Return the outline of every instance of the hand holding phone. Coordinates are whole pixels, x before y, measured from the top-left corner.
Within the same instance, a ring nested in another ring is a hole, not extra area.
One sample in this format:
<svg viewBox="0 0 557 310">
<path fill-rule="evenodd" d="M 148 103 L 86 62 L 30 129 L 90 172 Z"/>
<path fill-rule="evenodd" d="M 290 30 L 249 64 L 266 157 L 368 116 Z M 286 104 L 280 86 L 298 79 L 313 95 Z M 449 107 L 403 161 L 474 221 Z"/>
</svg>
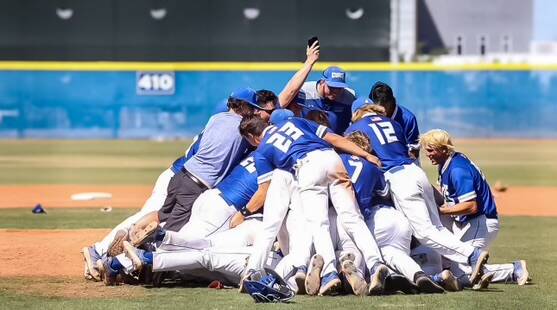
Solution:
<svg viewBox="0 0 557 310">
<path fill-rule="evenodd" d="M 315 42 L 318 42 L 317 45 L 318 47 L 319 43 L 318 41 L 319 41 L 319 40 L 317 36 L 315 36 L 311 37 L 308 41 L 308 46 L 309 48 L 312 47 Z"/>
<path fill-rule="evenodd" d="M 317 62 L 319 58 L 320 50 L 319 41 L 317 36 L 314 36 L 308 40 L 308 45 L 306 49 L 306 55 L 307 57 L 306 62 L 311 64 L 312 65 L 316 63 L 314 62 Z"/>
</svg>

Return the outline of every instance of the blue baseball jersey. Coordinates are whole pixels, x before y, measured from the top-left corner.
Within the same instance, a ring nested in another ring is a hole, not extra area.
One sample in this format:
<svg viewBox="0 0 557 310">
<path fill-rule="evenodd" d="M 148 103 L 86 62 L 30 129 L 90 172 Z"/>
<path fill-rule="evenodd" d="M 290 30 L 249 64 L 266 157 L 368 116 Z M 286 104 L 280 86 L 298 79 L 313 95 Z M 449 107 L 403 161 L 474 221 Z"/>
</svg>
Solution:
<svg viewBox="0 0 557 310">
<path fill-rule="evenodd" d="M 377 156 L 381 160 L 383 170 L 386 171 L 392 168 L 403 165 L 412 163 L 413 161 L 409 156 L 403 129 L 398 123 L 387 117 L 383 116 L 370 114 L 350 126 L 346 131 L 345 136 L 353 132 L 359 131 L 366 135 L 371 141 L 372 147 Z"/>
<path fill-rule="evenodd" d="M 331 130 L 338 134 L 342 134 L 349 125 L 352 117 L 351 108 L 353 102 L 356 98 L 355 91 L 349 88 L 345 88 L 343 92 L 335 102 L 330 101 L 325 98 L 321 98 L 317 90 L 318 81 L 304 83 L 297 97 L 296 101 L 303 106 L 303 117 L 311 110 L 318 110 L 325 111 L 328 116 Z"/>
<path fill-rule="evenodd" d="M 333 149 L 329 143 L 322 139 L 331 130 L 326 127 L 302 118 L 293 117 L 278 123 L 274 126 L 267 127 L 262 140 L 254 155 L 258 176 L 258 183 L 263 183 L 269 181 L 272 175 L 272 171 L 277 168 L 283 170 L 292 171 L 297 161 L 303 158 L 308 153 L 317 150 Z"/>
<path fill-rule="evenodd" d="M 171 167 L 171 170 L 176 174 L 180 172 L 184 165 L 184 163 L 196 153 L 199 147 L 199 142 L 203 132 L 200 133 L 193 138 L 192 142 L 188 148 L 185 152 L 185 155 L 180 157 L 174 161 Z"/>
<path fill-rule="evenodd" d="M 389 187 L 384 178 L 383 173 L 378 167 L 366 160 L 359 157 L 347 154 L 340 154 L 340 156 L 352 182 L 358 204 L 362 213 L 367 220 L 371 214 L 371 208 L 379 203 L 391 205 L 390 201 L 385 199 L 388 195 L 389 191 Z"/>
<path fill-rule="evenodd" d="M 497 218 L 497 213 L 495 201 L 485 177 L 479 168 L 463 154 L 457 152 L 452 157 L 448 159 L 444 166 L 440 170 L 440 184 L 443 196 L 448 204 L 452 205 L 468 201 L 475 200 L 478 207 L 478 212 L 473 215 L 462 216 L 456 217 L 459 222 L 465 222 L 471 218 L 483 214 L 488 218 Z"/>
<path fill-rule="evenodd" d="M 394 120 L 402 127 L 405 137 L 408 149 L 411 150 L 417 150 L 420 148 L 419 141 L 419 131 L 417 121 L 415 115 L 407 108 L 397 104 L 393 113 L 392 118 Z"/>
<path fill-rule="evenodd" d="M 252 152 L 248 157 L 241 161 L 224 180 L 215 187 L 220 190 L 222 198 L 230 205 L 234 206 L 239 211 L 246 205 L 258 189 L 257 174 L 253 154 Z"/>
</svg>

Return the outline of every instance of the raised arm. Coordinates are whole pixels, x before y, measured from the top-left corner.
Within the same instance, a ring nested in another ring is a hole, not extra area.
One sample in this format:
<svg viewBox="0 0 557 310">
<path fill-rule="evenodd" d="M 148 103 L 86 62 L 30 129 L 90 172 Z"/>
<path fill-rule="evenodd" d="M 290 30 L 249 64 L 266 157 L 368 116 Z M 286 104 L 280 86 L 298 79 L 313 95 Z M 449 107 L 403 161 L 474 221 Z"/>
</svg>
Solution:
<svg viewBox="0 0 557 310">
<path fill-rule="evenodd" d="M 349 140 L 339 135 L 333 133 L 327 132 L 323 138 L 326 141 L 332 145 L 338 150 L 344 152 L 357 156 L 364 158 L 380 167 L 381 167 L 381 161 L 377 157 L 373 155 L 368 153 Z"/>
<path fill-rule="evenodd" d="M 293 76 L 279 96 L 279 101 L 281 108 L 285 108 L 295 99 L 297 95 L 310 73 L 314 64 L 316 63 L 319 58 L 320 49 L 319 51 L 319 42 L 315 41 L 311 47 L 307 47 L 306 52 L 307 57 L 302 68 L 298 71 Z"/>
</svg>

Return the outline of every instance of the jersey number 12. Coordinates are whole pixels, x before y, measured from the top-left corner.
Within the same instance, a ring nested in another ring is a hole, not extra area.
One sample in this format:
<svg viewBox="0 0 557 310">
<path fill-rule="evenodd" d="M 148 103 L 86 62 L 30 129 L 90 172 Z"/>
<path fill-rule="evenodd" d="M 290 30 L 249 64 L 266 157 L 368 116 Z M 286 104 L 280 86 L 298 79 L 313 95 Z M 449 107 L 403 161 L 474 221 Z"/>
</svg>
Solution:
<svg viewBox="0 0 557 310">
<path fill-rule="evenodd" d="M 368 125 L 371 127 L 375 134 L 378 140 L 382 145 L 388 143 L 397 142 L 398 140 L 392 124 L 391 122 L 386 121 L 384 122 L 372 123 Z"/>
</svg>

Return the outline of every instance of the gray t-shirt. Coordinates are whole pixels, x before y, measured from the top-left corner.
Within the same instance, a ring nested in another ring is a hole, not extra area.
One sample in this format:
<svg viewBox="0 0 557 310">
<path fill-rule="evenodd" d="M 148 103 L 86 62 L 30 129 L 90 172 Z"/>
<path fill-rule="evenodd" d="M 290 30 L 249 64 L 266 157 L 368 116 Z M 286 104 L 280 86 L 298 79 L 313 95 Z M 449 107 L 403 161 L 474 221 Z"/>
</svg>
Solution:
<svg viewBox="0 0 557 310">
<path fill-rule="evenodd" d="M 196 154 L 184 163 L 184 168 L 205 183 L 210 189 L 218 184 L 243 158 L 250 151 L 250 145 L 240 134 L 238 127 L 243 117 L 231 112 L 223 112 L 215 115 L 210 118 L 204 130 L 199 144 L 199 148 Z"/>
</svg>

